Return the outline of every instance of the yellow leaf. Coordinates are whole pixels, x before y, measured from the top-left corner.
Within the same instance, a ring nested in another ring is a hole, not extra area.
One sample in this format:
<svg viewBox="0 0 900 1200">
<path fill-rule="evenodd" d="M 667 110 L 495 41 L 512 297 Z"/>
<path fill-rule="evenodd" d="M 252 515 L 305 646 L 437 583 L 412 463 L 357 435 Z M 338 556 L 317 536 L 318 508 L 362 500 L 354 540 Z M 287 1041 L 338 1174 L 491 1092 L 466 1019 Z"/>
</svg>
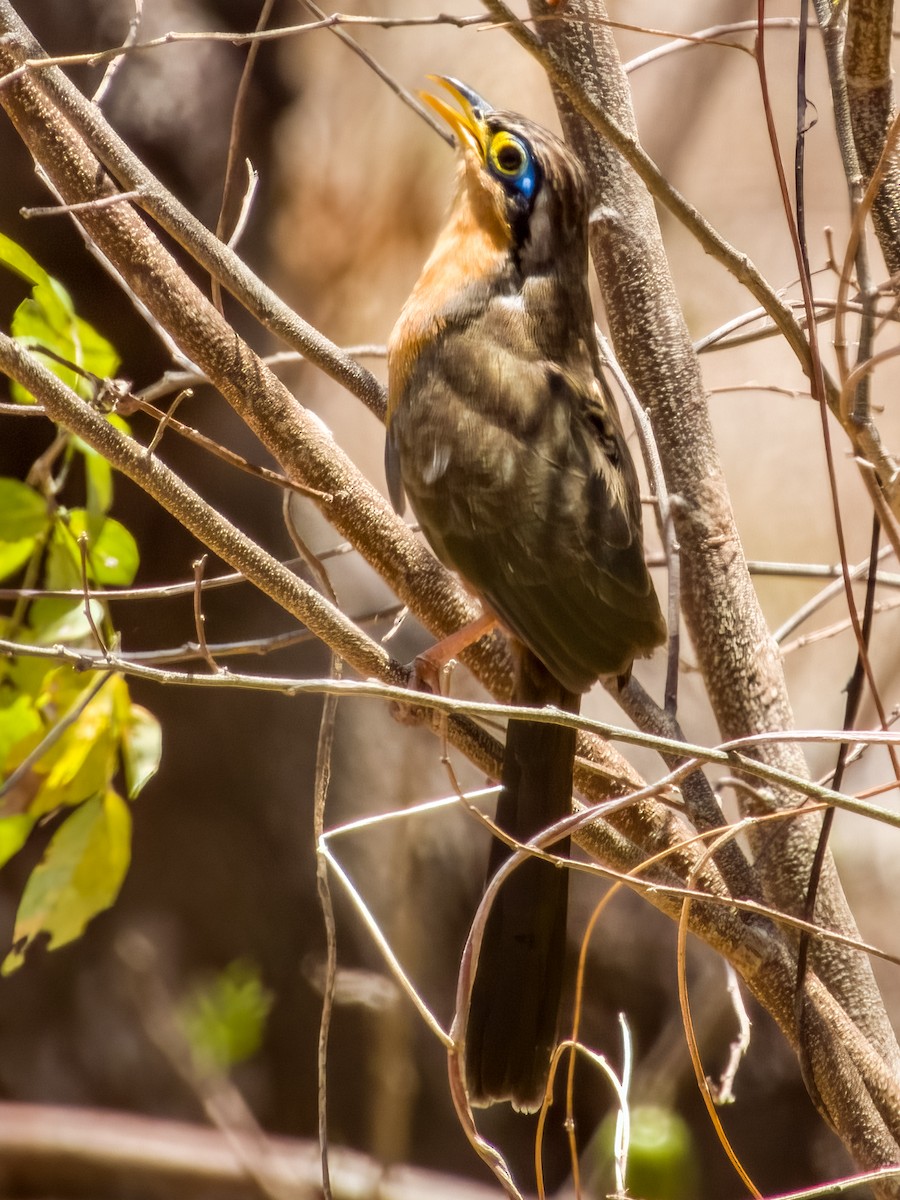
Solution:
<svg viewBox="0 0 900 1200">
<path fill-rule="evenodd" d="M 68 816 L 53 836 L 42 859 L 29 878 L 18 910 L 13 938 L 14 948 L 3 961 L 2 974 L 10 974 L 22 964 L 27 947 L 40 935 L 49 935 L 49 949 L 58 948 L 78 938 L 90 920 L 113 903 L 118 895 L 130 862 L 131 818 L 127 804 L 116 792 L 109 790 L 88 800 Z"/>
</svg>

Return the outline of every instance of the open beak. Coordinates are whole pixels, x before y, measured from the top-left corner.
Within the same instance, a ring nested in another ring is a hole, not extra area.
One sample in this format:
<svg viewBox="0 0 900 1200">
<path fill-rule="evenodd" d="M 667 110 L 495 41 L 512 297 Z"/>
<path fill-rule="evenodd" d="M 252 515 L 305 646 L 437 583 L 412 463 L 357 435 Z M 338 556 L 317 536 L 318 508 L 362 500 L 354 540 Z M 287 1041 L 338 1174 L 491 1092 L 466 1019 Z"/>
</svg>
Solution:
<svg viewBox="0 0 900 1200">
<path fill-rule="evenodd" d="M 461 112 L 451 107 L 442 97 L 420 92 L 421 99 L 447 122 L 462 147 L 469 146 L 484 161 L 486 157 L 488 137 L 485 115 L 492 110 L 490 105 L 473 90 L 455 78 L 435 75 L 427 77 L 447 90 L 459 104 Z"/>
</svg>

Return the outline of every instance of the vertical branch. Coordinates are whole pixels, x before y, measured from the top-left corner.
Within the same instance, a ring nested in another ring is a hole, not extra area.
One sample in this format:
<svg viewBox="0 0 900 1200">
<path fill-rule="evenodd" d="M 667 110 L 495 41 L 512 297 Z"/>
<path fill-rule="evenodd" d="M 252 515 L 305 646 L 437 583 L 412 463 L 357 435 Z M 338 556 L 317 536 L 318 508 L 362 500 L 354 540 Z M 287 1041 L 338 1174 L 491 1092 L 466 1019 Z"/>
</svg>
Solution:
<svg viewBox="0 0 900 1200">
<path fill-rule="evenodd" d="M 652 200 L 622 156 L 576 113 L 583 97 L 637 143 L 637 132 L 628 89 L 601 0 L 569 0 L 563 20 L 547 20 L 546 0 L 529 0 L 543 41 L 539 47 L 500 0 L 484 0 L 492 14 L 513 22 L 512 33 L 545 63 L 556 90 L 563 128 L 591 174 L 601 219 L 592 223 L 592 247 L 616 352 L 640 398 L 649 406 L 670 492 L 682 555 L 682 600 L 684 615 L 723 737 L 792 728 L 793 720 L 781 659 L 767 627 L 747 569 L 713 435 L 699 367 L 673 285 Z M 826 945 L 816 958 L 817 970 L 843 1006 L 888 1062 L 900 1070 L 900 1055 L 865 957 Z M 795 913 L 802 911 L 820 820 L 813 818 L 796 821 L 758 862 L 770 902 Z M 850 934 L 856 927 L 829 857 L 823 873 L 821 920 Z M 796 745 L 761 747 L 759 757 L 800 777 L 808 774 L 804 756 Z M 777 808 L 798 803 L 786 790 L 771 789 L 762 795 L 765 803 Z M 749 809 L 760 795 L 747 792 L 742 801 Z"/>
<path fill-rule="evenodd" d="M 891 57 L 893 0 L 850 0 L 847 9 L 847 26 L 844 50 L 844 65 L 853 134 L 863 178 L 868 180 L 878 165 L 894 115 L 894 104 Z M 900 272 L 900 164 L 896 151 L 891 157 L 873 205 L 873 222 L 888 269 L 892 277 Z"/>
</svg>

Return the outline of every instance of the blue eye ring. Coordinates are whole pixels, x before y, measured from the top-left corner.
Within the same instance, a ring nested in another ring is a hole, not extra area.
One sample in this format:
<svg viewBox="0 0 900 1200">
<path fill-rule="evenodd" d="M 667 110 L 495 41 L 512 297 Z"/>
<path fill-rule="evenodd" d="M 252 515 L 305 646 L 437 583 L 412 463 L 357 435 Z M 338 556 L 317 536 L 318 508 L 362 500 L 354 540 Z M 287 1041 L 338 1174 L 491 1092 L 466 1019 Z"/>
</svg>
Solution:
<svg viewBox="0 0 900 1200">
<path fill-rule="evenodd" d="M 509 185 L 529 200 L 535 189 L 537 176 L 533 157 L 527 144 L 505 130 L 501 130 L 492 137 L 488 150 L 488 163 L 495 176 L 505 185 Z"/>
</svg>

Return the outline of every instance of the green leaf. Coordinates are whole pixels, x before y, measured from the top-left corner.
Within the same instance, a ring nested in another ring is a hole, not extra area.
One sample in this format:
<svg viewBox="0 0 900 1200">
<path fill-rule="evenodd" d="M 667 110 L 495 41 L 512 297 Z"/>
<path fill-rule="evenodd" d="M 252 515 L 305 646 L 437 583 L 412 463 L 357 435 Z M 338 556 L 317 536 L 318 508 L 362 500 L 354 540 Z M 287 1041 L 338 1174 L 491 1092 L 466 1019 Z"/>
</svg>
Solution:
<svg viewBox="0 0 900 1200">
<path fill-rule="evenodd" d="M 76 317 L 69 297 L 65 290 L 39 285 L 33 289 L 32 296 L 21 303 L 14 313 L 11 324 L 11 333 L 20 344 L 32 350 L 49 350 L 51 354 L 39 355 L 43 364 L 67 386 L 73 390 L 83 399 L 90 399 L 94 387 L 81 373 L 66 366 L 59 359 L 80 366 L 78 349 L 74 337 Z M 35 399 L 23 388 L 16 383 L 11 390 L 17 402 L 31 403 Z M 60 303 L 60 296 L 64 297 L 64 303 Z"/>
<path fill-rule="evenodd" d="M 115 700 L 114 692 L 115 680 L 110 680 L 101 688 L 59 738 L 35 764 L 35 771 L 46 776 L 31 805 L 30 811 L 36 816 L 51 812 L 59 808 L 79 804 L 91 796 L 103 793 L 111 783 L 118 765 L 118 728 L 114 718 Z M 79 697 L 88 681 L 73 696 L 63 680 L 63 692 L 58 703 L 51 705 L 55 719 L 63 718 Z"/>
<path fill-rule="evenodd" d="M 82 570 L 80 549 L 67 526 L 65 514 L 60 513 L 57 517 L 48 544 L 44 570 L 44 584 L 48 590 L 81 590 L 83 586 Z"/>
<path fill-rule="evenodd" d="M 7 817 L 0 817 L 0 867 L 9 861 L 23 846 L 35 824 L 35 820 L 30 814 L 18 814 Z"/>
<path fill-rule="evenodd" d="M 45 660 L 27 655 L 16 658 L 7 659 L 3 667 L 7 684 L 16 693 L 21 693 L 33 698 L 38 696 L 49 673 L 55 668 Z M 32 642 L 31 633 L 18 635 L 26 642 Z"/>
<path fill-rule="evenodd" d="M 7 542 L 0 542 L 0 580 L 5 579 L 19 571 L 29 560 L 37 545 L 37 539 L 30 537 L 19 540 Z"/>
<path fill-rule="evenodd" d="M 29 486 L 14 479 L 0 477 L 0 541 L 13 542 L 28 538 L 35 538 L 45 531 L 50 521 L 46 499 Z"/>
<path fill-rule="evenodd" d="M 86 370 L 101 379 L 113 378 L 120 364 L 121 360 L 113 345 L 91 325 L 81 317 L 76 316 L 75 321 L 74 332 L 79 354 L 78 363 Z"/>
<path fill-rule="evenodd" d="M 21 344 L 39 351 L 43 348 L 53 353 L 41 356 L 47 368 L 83 399 L 92 400 L 96 394 L 97 380 L 113 377 L 121 361 L 111 343 L 72 310 L 68 294 L 57 284 L 54 290 L 36 286 L 31 297 L 20 304 L 13 316 L 11 327 L 12 334 Z M 57 304 L 60 290 L 67 301 L 68 311 Z M 74 364 L 81 371 L 65 366 L 65 362 Z"/>
<path fill-rule="evenodd" d="M 689 1200 L 697 1194 L 697 1167 L 691 1131 L 686 1122 L 674 1111 L 654 1105 L 639 1105 L 632 1111 L 631 1142 L 627 1185 L 630 1192 L 650 1200 Z"/>
<path fill-rule="evenodd" d="M 9 699 L 11 730 L 18 734 L 14 742 L 11 737 L 6 753 L 5 767 L 9 770 L 17 768 L 26 757 L 34 753 L 59 721 L 74 711 L 84 694 L 99 678 L 96 672 L 77 672 L 70 665 L 54 666 L 32 659 L 24 658 L 14 662 L 9 675 Z M 58 758 L 66 752 L 65 737 L 60 737 L 43 752 L 38 767 L 43 776 L 47 775 Z M 42 668 L 39 673 L 26 669 L 37 661 Z M 17 688 L 20 695 L 12 693 L 13 688 Z M 30 709 L 37 721 L 28 714 Z"/>
<path fill-rule="evenodd" d="M 81 551 L 77 539 L 82 533 L 87 534 L 86 569 L 89 583 L 96 586 L 126 585 L 133 580 L 139 561 L 139 552 L 134 538 L 119 522 L 81 508 L 59 513 L 48 542 L 45 563 L 44 584 L 49 589 L 83 591 Z M 46 598 L 37 600 L 29 606 L 28 623 L 35 642 L 42 645 L 77 642 L 91 635 L 91 628 L 84 611 L 84 599 Z M 94 623 L 99 628 L 105 619 L 101 601 L 91 600 L 91 611 Z"/>
<path fill-rule="evenodd" d="M 61 325 L 74 314 L 71 300 L 64 287 L 51 277 L 39 263 L 14 241 L 0 233 L 0 263 L 18 274 L 27 282 L 42 290 L 42 302 L 44 307 L 53 314 L 55 322 Z"/>
<path fill-rule="evenodd" d="M 131 428 L 127 420 L 118 413 L 113 412 L 108 415 L 107 419 L 110 425 L 121 433 L 126 436 L 131 436 Z"/>
<path fill-rule="evenodd" d="M 146 708 L 129 703 L 128 715 L 121 728 L 121 748 L 128 798 L 133 800 L 158 770 L 162 754 L 162 730 L 159 722 Z"/>
<path fill-rule="evenodd" d="M 50 277 L 42 267 L 20 245 L 0 232 L 0 263 L 18 274 L 29 283 L 34 284 L 45 281 L 49 281 Z"/>
<path fill-rule="evenodd" d="M 69 292 L 16 243 L 0 233 L 0 264 L 5 265 L 33 285 L 31 296 L 20 304 L 13 316 L 10 330 L 16 339 L 30 348 L 47 349 L 60 358 L 101 379 L 114 376 L 120 360 L 113 346 L 87 322 L 77 315 Z M 47 355 L 44 365 L 84 399 L 92 399 L 95 386 L 92 380 Z M 13 384 L 12 395 L 17 402 L 32 403 L 34 398 L 18 385 Z"/>
<path fill-rule="evenodd" d="M 86 616 L 84 602 L 80 600 L 52 599 L 39 599 L 29 607 L 29 628 L 33 631 L 31 640 L 37 645 L 50 646 L 60 643 L 64 644 L 79 643 L 93 634 Z M 100 628 L 105 617 L 101 602 L 91 600 L 91 612 L 95 625 Z"/>
<path fill-rule="evenodd" d="M 19 570 L 28 562 L 38 543 L 38 539 L 49 527 L 51 520 L 47 503 L 43 496 L 32 488 L 17 480 L 4 477 L 0 479 L 0 579 L 4 579 Z"/>
<path fill-rule="evenodd" d="M 45 674 L 40 690 L 36 694 L 36 702 L 47 722 L 51 722 L 65 715 L 77 702 L 86 690 L 92 686 L 99 678 L 99 672 L 79 672 L 67 664 L 52 666 Z M 109 687 L 113 681 L 109 680 L 105 687 Z"/>
<path fill-rule="evenodd" d="M 32 802 L 31 811 L 38 816 L 80 804 L 109 783 L 115 771 L 115 744 L 109 724 L 98 731 L 97 740 L 92 741 L 83 731 L 79 719 L 53 747 L 55 761 Z M 40 759 L 36 765 L 37 772 L 45 765 Z"/>
<path fill-rule="evenodd" d="M 223 1069 L 248 1058 L 258 1050 L 273 1000 L 272 994 L 263 987 L 257 965 L 245 960 L 236 960 L 218 975 L 197 985 L 180 1005 L 181 1022 L 194 1052 L 201 1064 Z"/>
<path fill-rule="evenodd" d="M 27 948 L 40 935 L 49 935 L 49 949 L 56 949 L 78 938 L 90 920 L 114 902 L 121 888 L 130 861 L 131 819 L 127 803 L 112 790 L 89 800 L 70 814 L 53 836 L 42 859 L 29 878 L 18 910 L 13 937 L 14 946 L 3 962 L 2 973 L 8 975 L 22 965 Z"/>
<path fill-rule="evenodd" d="M 0 780 L 8 774 L 7 763 L 14 748 L 27 739 L 31 739 L 43 731 L 43 722 L 32 697 L 27 695 L 11 695 L 5 692 L 1 695 L 8 702 L 0 705 Z"/>
<path fill-rule="evenodd" d="M 139 553 L 136 541 L 129 531 L 119 522 L 112 518 L 99 519 L 84 509 L 75 509 L 70 512 L 68 520 L 69 533 L 75 541 L 83 534 L 89 535 L 87 560 L 89 581 L 99 586 L 127 586 L 134 580 L 139 563 Z"/>
<path fill-rule="evenodd" d="M 76 443 L 84 458 L 88 513 L 93 517 L 98 514 L 105 515 L 112 505 L 113 493 L 113 471 L 108 461 L 101 455 L 78 439 Z"/>
</svg>

